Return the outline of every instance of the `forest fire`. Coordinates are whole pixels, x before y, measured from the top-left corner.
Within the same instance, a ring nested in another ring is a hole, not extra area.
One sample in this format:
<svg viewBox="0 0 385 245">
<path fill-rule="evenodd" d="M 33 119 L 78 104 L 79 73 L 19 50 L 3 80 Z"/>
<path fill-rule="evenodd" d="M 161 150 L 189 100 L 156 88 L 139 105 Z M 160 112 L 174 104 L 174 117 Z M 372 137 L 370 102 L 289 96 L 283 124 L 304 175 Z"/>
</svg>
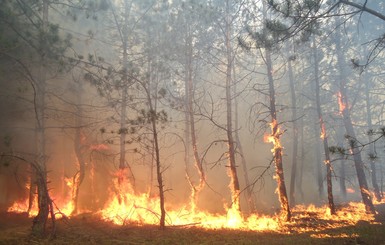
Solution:
<svg viewBox="0 0 385 245">
<path fill-rule="evenodd" d="M 7 209 L 8 212 L 23 213 L 28 213 L 29 218 L 30 217 L 34 217 L 38 214 L 38 210 L 37 195 L 35 195 L 31 207 L 32 208 L 28 211 L 29 204 L 29 200 L 27 199 L 20 200 L 13 203 L 12 206 Z M 71 214 L 73 210 L 73 206 L 72 202 L 68 199 L 69 200 L 63 200 L 63 201 L 59 198 L 57 199 L 53 198 L 53 204 L 55 211 L 54 210 L 55 215 L 70 217 Z"/>
<path fill-rule="evenodd" d="M 316 244 L 318 239 L 322 244 L 382 244 L 385 240 L 385 167 L 384 84 L 383 62 L 385 55 L 384 43 L 385 5 L 380 1 L 296 1 L 292 0 L 242 1 L 167 0 L 159 1 L 127 0 L 34 1 L 0 1 L 1 36 L 0 41 L 0 244 L 164 244 Z"/>
<path fill-rule="evenodd" d="M 270 216 L 264 215 L 252 214 L 245 216 L 233 206 L 232 208 L 225 208 L 226 212 L 222 214 L 215 214 L 205 211 L 193 210 L 186 206 L 180 208 L 176 207 L 168 206 L 166 223 L 168 226 L 181 227 L 198 227 L 206 229 L 229 229 L 251 231 L 272 231 L 282 233 L 293 232 L 293 231 L 301 233 L 310 231 L 314 232 L 328 229 L 354 225 L 361 221 L 365 221 L 374 224 L 374 215 L 370 215 L 366 213 L 364 204 L 360 203 L 351 202 L 343 206 L 339 207 L 336 215 L 331 215 L 326 205 L 322 207 L 298 205 L 292 209 L 292 222 L 283 222 L 278 214 Z M 121 189 L 121 194 L 113 193 L 106 207 L 96 213 L 103 220 L 118 225 L 157 225 L 159 221 L 159 199 L 156 197 L 151 197 L 147 194 L 133 194 L 131 187 L 126 187 Z M 71 217 L 71 213 L 73 208 L 69 202 L 58 202 L 54 204 L 57 206 L 56 214 L 63 214 L 67 217 Z M 7 210 L 9 212 L 24 213 L 28 208 L 28 200 L 26 201 L 16 202 Z M 37 214 L 37 209 L 35 208 L 28 213 L 31 218 Z M 37 207 L 36 202 L 32 207 Z"/>
<path fill-rule="evenodd" d="M 210 229 L 218 229 L 225 228 L 230 229 L 253 230 L 277 230 L 279 227 L 276 217 L 259 216 L 254 214 L 245 219 L 239 210 L 237 205 L 232 205 L 230 209 L 224 205 L 225 212 L 222 214 L 214 214 L 199 210 L 194 206 L 190 204 L 182 207 L 175 207 L 171 205 L 166 207 L 167 213 L 166 224 L 170 226 L 193 226 Z M 120 225 L 134 224 L 139 225 L 157 225 L 159 222 L 159 197 L 150 197 L 147 193 L 139 194 L 135 194 L 130 185 L 125 178 L 123 183 L 115 182 L 114 190 L 105 208 L 100 211 L 99 214 L 103 220 L 109 221 L 115 224 Z"/>
</svg>

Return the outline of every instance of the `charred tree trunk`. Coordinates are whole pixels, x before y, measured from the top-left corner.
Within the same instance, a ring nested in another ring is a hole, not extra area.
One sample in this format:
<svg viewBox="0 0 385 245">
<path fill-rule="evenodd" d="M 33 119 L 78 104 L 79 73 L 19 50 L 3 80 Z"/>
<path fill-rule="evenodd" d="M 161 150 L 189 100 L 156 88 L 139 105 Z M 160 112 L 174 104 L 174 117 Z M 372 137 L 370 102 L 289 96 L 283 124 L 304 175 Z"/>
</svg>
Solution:
<svg viewBox="0 0 385 245">
<path fill-rule="evenodd" d="M 325 160 L 324 160 L 326 167 L 327 194 L 328 196 L 328 204 L 331 214 L 335 214 L 335 207 L 333 198 L 332 183 L 332 168 L 330 158 L 330 154 L 329 150 L 328 139 L 325 124 L 323 120 L 322 112 L 321 107 L 320 92 L 319 75 L 318 66 L 315 66 L 314 77 L 315 82 L 315 86 L 316 104 L 317 115 L 319 119 L 319 124 L 321 132 L 320 136 L 322 140 L 325 156 Z M 314 63 L 317 64 L 318 62 L 318 58 L 315 38 L 313 38 L 313 47 Z"/>
<path fill-rule="evenodd" d="M 278 194 L 280 203 L 284 218 L 287 222 L 291 220 L 291 213 L 289 204 L 287 194 L 284 176 L 282 156 L 282 147 L 280 144 L 280 139 L 281 133 L 279 130 L 279 126 L 277 122 L 277 117 L 275 97 L 275 92 L 273 76 L 272 71 L 272 66 L 271 55 L 270 50 L 266 49 L 265 54 L 269 87 L 270 110 L 271 122 L 271 131 L 272 129 L 271 137 L 273 137 L 273 142 L 274 146 L 273 150 L 273 156 L 275 164 L 276 172 L 276 176 L 278 187 Z"/>
<path fill-rule="evenodd" d="M 230 187 L 232 192 L 232 205 L 236 210 L 240 210 L 240 204 L 239 199 L 240 189 L 235 158 L 235 143 L 233 138 L 232 113 L 232 101 L 231 92 L 232 80 L 233 58 L 234 60 L 231 39 L 231 25 L 230 4 L 229 0 L 227 0 L 226 5 L 225 42 L 227 59 L 226 70 L 226 122 L 227 126 L 226 129 L 228 145 L 229 169 L 229 175 L 231 179 Z"/>
<path fill-rule="evenodd" d="M 288 68 L 289 76 L 290 90 L 291 98 L 292 114 L 293 134 L 293 138 L 292 165 L 291 173 L 290 186 L 290 205 L 295 205 L 295 186 L 296 180 L 297 166 L 298 156 L 297 158 L 298 152 L 298 136 L 297 115 L 297 109 L 296 98 L 294 80 L 292 64 L 293 57 L 289 57 L 288 60 Z"/>
</svg>

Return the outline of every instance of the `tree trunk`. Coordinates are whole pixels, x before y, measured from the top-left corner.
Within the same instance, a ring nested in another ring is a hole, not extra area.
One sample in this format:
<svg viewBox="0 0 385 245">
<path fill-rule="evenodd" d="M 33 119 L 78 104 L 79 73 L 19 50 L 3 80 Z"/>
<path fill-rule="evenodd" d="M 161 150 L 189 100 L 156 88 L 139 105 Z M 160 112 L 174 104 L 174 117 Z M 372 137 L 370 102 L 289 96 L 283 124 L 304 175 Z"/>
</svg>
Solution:
<svg viewBox="0 0 385 245">
<path fill-rule="evenodd" d="M 30 180 L 29 189 L 29 193 L 28 206 L 27 213 L 29 214 L 32 210 L 35 204 L 35 198 L 37 189 L 36 188 L 36 178 L 37 174 L 35 168 L 34 170 L 33 166 L 30 166 L 30 177 L 31 175 L 29 182 Z"/>
<path fill-rule="evenodd" d="M 232 192 L 232 205 L 236 210 L 240 210 L 240 204 L 239 199 L 240 189 L 239 182 L 237 174 L 237 168 L 235 158 L 235 149 L 233 136 L 232 117 L 232 103 L 231 90 L 232 82 L 233 56 L 233 52 L 231 42 L 231 25 L 230 4 L 228 0 L 226 2 L 226 13 L 225 40 L 227 60 L 226 77 L 226 122 L 227 126 L 226 129 L 228 145 L 229 169 L 229 175 L 231 179 L 230 187 Z"/>
<path fill-rule="evenodd" d="M 365 206 L 366 211 L 369 213 L 375 214 L 375 210 L 370 194 L 368 187 L 364 170 L 363 162 L 361 156 L 360 150 L 357 145 L 355 132 L 351 121 L 350 114 L 349 110 L 347 108 L 348 104 L 346 103 L 347 101 L 346 96 L 342 95 L 343 101 L 345 101 L 346 108 L 342 111 L 343 115 L 344 123 L 346 130 L 347 134 L 349 137 L 349 145 L 351 153 L 352 153 L 356 171 L 361 193 L 362 199 Z"/>
<path fill-rule="evenodd" d="M 234 82 L 233 86 L 234 104 L 234 116 L 235 122 L 234 120 L 235 134 L 235 142 L 237 146 L 238 151 L 241 158 L 241 164 L 243 172 L 243 176 L 246 186 L 246 199 L 249 207 L 249 211 L 252 212 L 255 210 L 255 204 L 252 191 L 252 186 L 251 188 L 248 172 L 247 164 L 244 153 L 239 134 L 239 124 L 238 126 L 239 121 L 238 110 L 237 89 L 237 82 L 235 78 L 235 65 L 233 65 L 233 75 L 235 83 Z"/>
<path fill-rule="evenodd" d="M 291 206 L 295 205 L 295 189 L 296 177 L 297 169 L 298 141 L 298 136 L 297 115 L 297 108 L 296 99 L 295 88 L 293 72 L 292 65 L 292 57 L 289 57 L 288 60 L 289 84 L 290 83 L 291 102 L 292 112 L 293 136 L 293 141 L 292 162 L 291 176 L 290 183 L 290 204 Z"/>
<path fill-rule="evenodd" d="M 319 199 L 322 200 L 324 195 L 324 190 L 323 177 L 322 168 L 321 170 L 322 163 L 321 150 L 320 152 L 321 146 L 320 141 L 318 140 L 321 134 L 321 131 L 319 125 L 319 116 L 316 109 L 314 116 L 312 117 L 315 119 L 313 124 L 314 128 L 313 133 L 314 131 L 314 139 L 316 139 L 315 144 L 315 150 L 314 148 L 316 160 L 315 161 L 316 166 L 315 166 L 318 189 L 318 191 Z M 319 68 L 318 61 L 318 57 L 317 53 L 318 51 L 315 44 L 313 44 L 312 52 L 314 63 L 314 71 L 318 74 Z M 311 87 L 312 91 L 316 91 L 315 83 L 311 83 Z M 317 108 L 317 102 L 315 101 L 314 107 Z M 318 80 L 318 75 L 314 78 Z"/>
<path fill-rule="evenodd" d="M 128 89 L 129 84 L 128 73 L 128 23 L 128 16 L 129 18 L 132 2 L 133 1 L 124 1 L 124 22 L 122 28 L 117 21 L 116 23 L 120 31 L 122 46 L 122 54 L 123 52 L 122 61 L 123 70 L 122 83 L 121 108 L 120 117 L 120 131 L 119 129 L 120 137 L 120 145 L 119 143 L 120 150 L 119 159 L 119 163 L 118 184 L 120 185 L 124 183 L 124 181 L 128 181 L 128 185 L 134 188 L 134 177 L 129 165 L 126 160 L 126 137 L 128 133 L 127 122 Z"/>
<path fill-rule="evenodd" d="M 321 132 L 321 139 L 322 139 L 325 156 L 325 160 L 324 160 L 326 167 L 327 192 L 328 198 L 328 204 L 331 214 L 335 215 L 335 207 L 333 198 L 332 183 L 332 169 L 331 165 L 329 148 L 328 143 L 328 139 L 325 124 L 323 120 L 322 111 L 321 109 L 320 90 L 319 75 L 318 66 L 315 66 L 314 76 L 315 84 L 316 105 L 317 115 L 319 120 L 319 124 Z M 318 62 L 318 58 L 315 38 L 313 38 L 313 47 L 314 63 L 317 64 Z"/>
<path fill-rule="evenodd" d="M 377 173 L 375 164 L 376 162 L 376 156 L 374 143 L 370 143 L 373 141 L 371 132 L 368 135 L 369 144 L 370 142 L 369 148 L 369 152 L 370 168 L 372 184 L 374 190 L 374 194 L 377 201 L 381 201 L 381 195 L 378 184 L 377 179 Z M 366 105 L 367 115 L 367 119 L 368 131 L 372 131 L 373 130 L 372 119 L 371 107 L 370 92 L 370 86 L 369 81 L 365 75 L 365 82 L 364 80 L 365 86 Z"/>
<path fill-rule="evenodd" d="M 199 194 L 205 185 L 205 174 L 201 160 L 199 154 L 197 144 L 198 146 L 195 126 L 194 109 L 193 103 L 194 101 L 194 90 L 195 92 L 193 77 L 193 45 L 190 27 L 187 27 L 186 48 L 186 63 L 185 70 L 186 74 L 185 81 L 185 88 L 186 92 L 185 96 L 186 104 L 186 116 L 188 125 L 188 129 L 189 135 L 187 135 L 188 139 L 192 138 L 191 139 L 191 143 L 193 152 L 194 160 L 194 165 L 198 173 L 199 177 L 199 182 L 197 185 L 193 183 L 189 175 L 188 177 L 191 188 L 192 193 L 191 194 L 192 208 L 194 211 L 198 202 Z M 189 146 L 186 147 L 189 149 Z"/>
<path fill-rule="evenodd" d="M 39 72 L 38 84 L 36 84 L 36 97 L 35 102 L 37 142 L 36 144 L 37 148 L 37 162 L 35 171 L 36 175 L 36 180 L 38 199 L 38 207 L 39 211 L 37 215 L 33 220 L 32 231 L 34 235 L 40 236 L 44 235 L 49 212 L 49 204 L 50 198 L 48 193 L 47 182 L 46 162 L 45 141 L 45 105 L 46 83 L 46 63 L 47 63 L 44 52 L 46 49 L 47 42 L 45 40 L 46 36 L 43 36 L 43 39 L 41 43 L 43 52 L 41 56 Z M 42 27 L 43 33 L 48 33 L 48 10 L 49 4 L 48 0 L 43 0 L 42 17 Z"/>
<path fill-rule="evenodd" d="M 346 173 L 345 167 L 346 169 L 345 162 L 345 156 L 341 156 L 340 160 L 339 161 L 340 166 L 339 167 L 339 183 L 341 194 L 345 201 L 347 197 L 346 180 Z M 343 148 L 344 148 L 344 135 L 345 129 L 343 125 L 339 125 L 337 129 L 337 143 L 338 147 Z"/>
<path fill-rule="evenodd" d="M 275 93 L 274 82 L 272 72 L 272 67 L 271 54 L 269 49 L 265 49 L 265 54 L 269 87 L 270 106 L 271 126 L 272 131 L 271 135 L 274 146 L 272 151 L 275 164 L 276 172 L 276 176 L 278 187 L 278 194 L 280 203 L 284 218 L 287 222 L 291 220 L 291 213 L 288 200 L 285 182 L 284 177 L 283 165 L 282 156 L 282 147 L 280 144 L 280 139 L 281 133 L 279 130 L 279 126 L 277 122 L 277 114 L 275 104 L 276 104 L 275 99 Z"/>
<path fill-rule="evenodd" d="M 354 163 L 356 171 L 360 189 L 361 194 L 363 202 L 368 213 L 375 213 L 375 209 L 370 195 L 364 170 L 364 168 L 360 150 L 357 145 L 355 132 L 353 126 L 351 119 L 349 105 L 347 96 L 346 79 L 344 70 L 345 64 L 342 53 L 341 48 L 339 30 L 337 28 L 335 41 L 336 45 L 337 55 L 337 64 L 339 68 L 339 99 L 340 113 L 342 114 L 344 126 L 345 126 L 346 132 L 349 138 L 349 143 L 350 151 L 353 156 Z"/>
<path fill-rule="evenodd" d="M 76 120 L 75 118 L 76 124 L 74 144 L 74 149 L 77 159 L 79 170 L 73 178 L 73 184 L 72 197 L 73 209 L 71 214 L 77 214 L 78 210 L 78 199 L 80 187 L 84 179 L 85 175 L 85 161 L 83 156 L 84 152 L 82 150 L 82 122 L 83 112 L 81 106 L 82 99 L 81 101 L 82 86 L 80 81 L 76 81 L 77 85 L 76 92 L 77 99 L 76 110 Z"/>
<path fill-rule="evenodd" d="M 151 121 L 153 138 L 154 142 L 155 159 L 156 165 L 156 170 L 158 185 L 159 191 L 160 209 L 161 213 L 160 220 L 160 228 L 163 229 L 165 228 L 165 216 L 166 214 L 164 204 L 164 189 L 162 173 L 160 158 L 160 150 L 158 142 L 158 134 L 156 124 L 157 119 L 156 118 L 156 110 L 153 108 L 150 96 L 150 94 L 148 94 L 148 96 L 150 108 Z"/>
</svg>

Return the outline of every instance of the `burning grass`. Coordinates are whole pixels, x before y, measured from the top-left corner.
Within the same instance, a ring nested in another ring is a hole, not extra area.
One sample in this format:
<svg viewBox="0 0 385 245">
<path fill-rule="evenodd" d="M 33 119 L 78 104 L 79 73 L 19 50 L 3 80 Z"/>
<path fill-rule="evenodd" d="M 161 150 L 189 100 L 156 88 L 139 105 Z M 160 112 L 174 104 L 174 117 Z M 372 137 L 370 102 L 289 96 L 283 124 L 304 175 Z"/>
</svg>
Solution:
<svg viewBox="0 0 385 245">
<path fill-rule="evenodd" d="M 0 213 L 0 244 L 121 244 L 297 244 L 385 244 L 385 224 L 380 222 L 359 220 L 354 222 L 346 221 L 345 217 L 330 219 L 324 216 L 323 212 L 319 212 L 317 208 L 306 208 L 300 207 L 293 210 L 293 221 L 282 225 L 279 230 L 255 231 L 236 229 L 211 229 L 199 228 L 194 225 L 176 226 L 169 226 L 164 230 L 159 230 L 158 226 L 150 225 L 144 225 L 140 226 L 131 224 L 118 225 L 102 220 L 98 214 L 82 214 L 65 219 L 57 220 L 57 235 L 55 239 L 51 240 L 46 239 L 40 240 L 29 235 L 32 220 L 26 214 L 8 213 Z M 354 206 L 350 205 L 338 208 L 341 215 L 355 210 Z M 380 217 L 384 222 L 385 212 Z M 381 208 L 385 211 L 385 205 L 381 203 Z"/>
<path fill-rule="evenodd" d="M 10 212 L 0 214 L 0 244 L 128 244 L 224 244 L 331 244 L 381 244 L 385 242 L 385 204 L 377 204 L 378 216 L 366 215 L 364 206 L 359 203 L 349 203 L 349 204 L 337 207 L 337 215 L 331 216 L 324 207 L 318 208 L 314 206 L 298 206 L 293 209 L 293 218 L 291 222 L 278 222 L 279 218 L 269 217 L 265 220 L 258 216 L 241 217 L 228 215 L 215 217 L 216 223 L 227 222 L 237 220 L 236 227 L 226 227 L 226 225 L 205 226 L 203 219 L 199 222 L 185 224 L 181 223 L 169 224 L 165 230 L 159 230 L 158 225 L 141 224 L 128 222 L 118 225 L 111 220 L 103 219 L 100 213 L 86 213 L 58 220 L 57 225 L 57 234 L 54 240 L 43 240 L 32 237 L 28 234 L 33 220 L 25 213 L 21 214 Z M 270 224 L 271 220 L 278 226 L 274 227 L 265 224 Z M 256 229 L 256 227 L 265 227 L 265 229 Z"/>
</svg>

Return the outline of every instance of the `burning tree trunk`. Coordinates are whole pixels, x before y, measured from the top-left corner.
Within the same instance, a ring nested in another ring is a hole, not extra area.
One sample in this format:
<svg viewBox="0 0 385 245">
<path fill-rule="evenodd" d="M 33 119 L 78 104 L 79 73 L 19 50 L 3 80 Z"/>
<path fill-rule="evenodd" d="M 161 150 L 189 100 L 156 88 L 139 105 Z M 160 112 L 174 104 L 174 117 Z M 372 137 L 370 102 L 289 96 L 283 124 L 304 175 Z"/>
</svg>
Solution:
<svg viewBox="0 0 385 245">
<path fill-rule="evenodd" d="M 295 205 L 295 186 L 297 169 L 298 141 L 298 136 L 297 115 L 297 109 L 296 98 L 294 80 L 292 64 L 292 60 L 294 60 L 296 56 L 290 56 L 288 59 L 288 63 L 289 81 L 290 85 L 291 101 L 292 112 L 293 134 L 293 141 L 292 162 L 291 176 L 290 183 L 290 203 L 291 205 Z"/>
<path fill-rule="evenodd" d="M 240 189 L 235 158 L 235 149 L 233 136 L 232 115 L 232 103 L 231 90 L 232 82 L 233 56 L 233 52 L 231 42 L 231 24 L 230 5 L 229 0 L 226 1 L 225 38 L 226 54 L 227 58 L 226 71 L 226 122 L 227 126 L 226 129 L 228 145 L 229 169 L 229 175 L 231 179 L 230 187 L 232 192 L 232 204 L 233 210 L 240 210 L 240 204 L 239 199 Z"/>
<path fill-rule="evenodd" d="M 376 159 L 376 155 L 374 147 L 374 143 L 372 141 L 372 134 L 371 132 L 373 129 L 372 121 L 371 104 L 369 89 L 369 80 L 365 78 L 365 87 L 366 105 L 367 115 L 368 135 L 368 139 L 370 144 L 369 147 L 369 152 L 370 168 L 372 184 L 374 190 L 374 194 L 377 201 L 381 201 L 381 195 L 377 181 L 377 173 L 375 163 Z"/>
<path fill-rule="evenodd" d="M 337 55 L 337 64 L 339 68 L 339 87 L 338 100 L 340 111 L 342 115 L 343 121 L 346 131 L 349 142 L 350 151 L 353 156 L 356 171 L 362 198 L 365 208 L 368 213 L 375 213 L 375 209 L 371 198 L 364 170 L 364 168 L 360 150 L 357 145 L 355 132 L 353 126 L 350 114 L 350 110 L 347 96 L 346 79 L 344 69 L 344 61 L 341 49 L 339 29 L 337 28 L 335 41 L 336 45 Z M 338 22 L 336 26 L 339 26 Z"/>
<path fill-rule="evenodd" d="M 291 218 L 291 213 L 288 200 L 285 182 L 284 177 L 283 165 L 282 156 L 282 147 L 280 143 L 280 137 L 282 134 L 280 131 L 279 126 L 277 122 L 277 114 L 275 104 L 275 92 L 273 76 L 272 71 L 272 66 L 271 55 L 270 50 L 266 48 L 265 53 L 267 71 L 269 86 L 270 107 L 271 125 L 271 135 L 268 140 L 273 143 L 274 147 L 272 150 L 276 169 L 276 176 L 278 187 L 278 191 L 279 199 L 283 213 L 284 219 L 289 222 Z"/>
<path fill-rule="evenodd" d="M 322 139 L 325 156 L 325 160 L 324 160 L 327 170 L 326 174 L 327 186 L 328 204 L 331 214 L 335 214 L 335 207 L 333 198 L 332 183 L 332 168 L 330 158 L 330 154 L 329 150 L 328 139 L 325 126 L 323 119 L 321 107 L 320 92 L 319 75 L 318 66 L 314 66 L 315 68 L 314 73 L 316 102 L 316 106 L 317 114 L 319 119 L 319 123 L 321 131 L 321 139 Z M 313 38 L 313 48 L 314 64 L 318 63 L 318 58 L 315 38 Z"/>
</svg>

